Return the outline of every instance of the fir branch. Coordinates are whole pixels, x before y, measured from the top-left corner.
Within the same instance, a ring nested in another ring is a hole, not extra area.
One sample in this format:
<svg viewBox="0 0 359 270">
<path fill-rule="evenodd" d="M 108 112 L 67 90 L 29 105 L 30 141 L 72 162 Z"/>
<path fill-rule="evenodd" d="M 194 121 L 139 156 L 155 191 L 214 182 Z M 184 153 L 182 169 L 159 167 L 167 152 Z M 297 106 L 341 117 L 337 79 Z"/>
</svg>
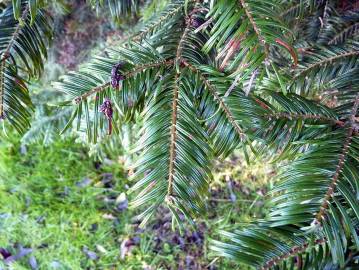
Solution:
<svg viewBox="0 0 359 270">
<path fill-rule="evenodd" d="M 244 1 L 246 0 L 239 0 L 241 5 L 243 8 L 245 12 L 245 13 L 249 20 L 256 34 L 261 45 L 264 46 L 266 55 L 268 55 L 268 47 L 263 36 L 261 35 L 260 30 L 257 25 L 251 13 L 249 5 Z"/>
<path fill-rule="evenodd" d="M 13 46 L 15 41 L 18 37 L 23 26 L 27 16 L 29 13 L 29 7 L 28 4 L 22 15 L 11 38 L 11 39 L 6 49 L 2 54 L 1 57 L 0 62 L 5 62 L 6 59 L 10 57 L 10 52 Z"/>
<path fill-rule="evenodd" d="M 303 69 L 300 73 L 295 76 L 294 76 L 293 80 L 295 80 L 308 72 L 313 69 L 340 59 L 353 56 L 357 56 L 359 55 L 359 51 L 351 51 L 349 52 L 343 53 L 338 55 L 327 58 L 319 61 L 315 63 L 308 66 L 307 68 Z"/>
<path fill-rule="evenodd" d="M 174 194 L 173 193 L 173 186 L 175 165 L 176 153 L 177 126 L 177 122 L 178 102 L 179 89 L 178 80 L 180 76 L 179 70 L 176 74 L 174 81 L 174 89 L 172 107 L 172 117 L 170 143 L 170 151 L 169 170 L 168 183 L 167 200 L 170 204 L 171 198 Z M 191 21 L 193 15 L 194 15 L 196 11 L 195 8 L 185 20 L 186 26 L 182 35 L 178 43 L 176 54 L 176 62 L 180 63 L 182 58 L 183 44 L 186 38 L 190 31 Z"/>
<path fill-rule="evenodd" d="M 139 42 L 143 40 L 147 34 L 151 32 L 159 26 L 166 20 L 171 17 L 178 12 L 183 8 L 183 5 L 180 5 L 180 6 L 173 10 L 174 11 L 169 12 L 165 15 L 159 18 L 159 20 L 155 23 L 153 24 L 144 31 L 142 31 L 139 33 L 138 33 L 128 39 L 134 41 Z"/>
<path fill-rule="evenodd" d="M 296 245 L 291 248 L 289 252 L 285 253 L 282 254 L 282 255 L 272 259 L 266 262 L 261 269 L 262 270 L 268 270 L 275 265 L 277 265 L 288 258 L 299 254 L 305 252 L 308 248 L 309 247 L 313 247 L 307 242 L 306 242 L 301 245 Z M 324 238 L 320 239 L 318 239 L 314 241 L 315 246 L 316 245 L 320 245 L 326 243 L 326 239 Z"/>
<path fill-rule="evenodd" d="M 20 33 L 20 31 L 24 25 L 24 22 L 29 12 L 29 6 L 27 6 L 22 15 L 18 23 L 9 43 L 8 44 L 5 50 L 1 55 L 0 64 L 0 120 L 5 118 L 4 111 L 4 106 L 5 84 L 5 76 L 6 60 L 10 57 L 11 53 L 10 53 L 15 41 L 18 37 Z"/>
<path fill-rule="evenodd" d="M 167 194 L 167 198 L 170 202 L 170 200 L 173 195 L 173 188 L 174 166 L 176 155 L 176 149 L 177 127 L 177 122 L 178 100 L 179 88 L 178 84 L 179 74 L 178 72 L 175 77 L 174 84 L 173 98 L 172 107 L 172 119 L 170 135 L 170 152 L 169 167 L 168 188 Z"/>
<path fill-rule="evenodd" d="M 281 18 L 288 14 L 292 11 L 296 9 L 302 5 L 302 2 L 300 2 L 298 3 L 293 6 L 292 6 L 289 8 L 285 10 L 281 13 L 280 12 L 279 17 L 281 17 Z"/>
<path fill-rule="evenodd" d="M 129 78 L 134 76 L 134 75 L 147 69 L 156 67 L 173 65 L 174 60 L 172 59 L 168 59 L 170 60 L 165 60 L 160 62 L 156 62 L 148 64 L 138 66 L 126 73 L 124 73 L 125 80 Z M 84 100 L 90 96 L 99 92 L 103 91 L 111 85 L 111 82 L 107 82 L 103 84 L 99 86 L 98 86 L 76 98 L 74 100 L 75 103 L 78 104 L 83 100 Z"/>
<path fill-rule="evenodd" d="M 165 60 L 158 62 L 156 62 L 148 64 L 141 65 L 136 67 L 132 70 L 124 74 L 125 78 L 125 79 L 133 76 L 138 73 L 150 68 L 165 66 L 169 66 L 173 64 L 174 62 L 174 60 L 172 59 L 167 59 L 169 60 Z"/>
<path fill-rule="evenodd" d="M 200 78 L 206 87 L 212 94 L 219 104 L 220 107 L 222 108 L 231 124 L 232 124 L 237 134 L 243 139 L 245 135 L 241 128 L 235 120 L 235 119 L 229 108 L 227 106 L 223 100 L 218 94 L 214 86 L 206 79 L 205 75 L 203 75 L 201 71 L 194 66 L 183 60 L 182 59 L 182 63 L 191 70 L 196 73 L 199 74 Z"/>
<path fill-rule="evenodd" d="M 183 48 L 183 44 L 186 37 L 190 31 L 189 25 L 187 21 L 186 23 L 186 27 L 182 35 L 178 44 L 177 50 L 176 53 L 176 60 L 179 61 L 180 61 Z"/>
<path fill-rule="evenodd" d="M 349 120 L 350 124 L 346 138 L 344 142 L 341 154 L 339 155 L 339 159 L 337 167 L 332 179 L 331 183 L 326 193 L 322 203 L 320 207 L 320 211 L 317 214 L 314 220 L 314 224 L 321 224 L 321 220 L 324 219 L 329 205 L 329 199 L 333 196 L 339 177 L 344 165 L 352 139 L 355 128 L 354 127 L 356 119 L 355 118 L 359 105 L 359 93 L 356 97 Z"/>
<path fill-rule="evenodd" d="M 347 27 L 343 29 L 331 39 L 328 43 L 330 45 L 335 44 L 335 43 L 339 38 L 352 30 L 357 31 L 358 31 L 359 27 L 359 22 L 356 23 L 351 25 L 350 25 Z"/>
<path fill-rule="evenodd" d="M 334 118 L 327 117 L 319 115 L 309 114 L 290 113 L 282 112 L 278 112 L 280 113 L 268 114 L 263 115 L 264 117 L 269 119 L 274 118 L 276 119 L 283 118 L 291 120 L 295 119 L 300 120 L 300 119 L 305 120 L 309 119 L 326 121 L 329 122 L 331 122 L 342 127 L 346 124 L 344 123 L 346 122 L 338 120 Z"/>
<path fill-rule="evenodd" d="M 197 12 L 200 12 L 204 10 L 205 9 L 199 8 L 194 8 L 190 13 L 185 19 L 185 29 L 179 41 L 176 53 L 176 59 L 179 63 L 181 60 L 181 56 L 183 49 L 183 44 L 186 38 L 190 32 L 191 31 L 191 27 L 190 29 L 192 23 L 193 17 Z M 196 0 L 197 5 L 198 4 L 198 0 Z"/>
<path fill-rule="evenodd" d="M 104 84 L 96 87 L 80 96 L 75 98 L 74 101 L 77 105 L 78 104 L 83 100 L 84 100 L 88 97 L 96 93 L 104 91 L 105 89 L 111 85 L 111 82 L 108 82 Z"/>
</svg>

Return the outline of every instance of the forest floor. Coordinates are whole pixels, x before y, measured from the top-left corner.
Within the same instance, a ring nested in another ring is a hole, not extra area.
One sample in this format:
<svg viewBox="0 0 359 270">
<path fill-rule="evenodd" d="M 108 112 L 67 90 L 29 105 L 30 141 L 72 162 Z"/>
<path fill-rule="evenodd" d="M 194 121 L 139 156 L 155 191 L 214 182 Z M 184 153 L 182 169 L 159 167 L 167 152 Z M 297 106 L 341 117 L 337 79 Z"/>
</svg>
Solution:
<svg viewBox="0 0 359 270">
<path fill-rule="evenodd" d="M 40 145 L 24 146 L 16 138 L 2 141 L 0 148 L 0 232 L 0 268 L 6 269 L 6 264 L 11 262 L 11 269 L 113 269 L 140 270 L 181 269 L 185 270 L 216 269 L 233 269 L 234 265 L 225 260 L 214 258 L 208 250 L 208 239 L 218 237 L 218 231 L 224 229 L 233 229 L 263 214 L 263 197 L 269 182 L 268 178 L 273 173 L 270 168 L 260 164 L 247 165 L 241 158 L 235 155 L 216 165 L 213 182 L 211 183 L 207 215 L 196 220 L 197 227 L 193 228 L 187 225 L 182 233 L 172 230 L 170 214 L 164 209 L 159 209 L 158 213 L 145 229 L 139 229 L 139 224 L 135 217 L 138 210 L 128 209 L 128 202 L 132 199 L 127 193 L 127 188 L 133 184 L 128 181 L 121 157 L 98 162 L 89 157 L 87 148 L 71 139 L 57 140 L 47 148 Z"/>
</svg>

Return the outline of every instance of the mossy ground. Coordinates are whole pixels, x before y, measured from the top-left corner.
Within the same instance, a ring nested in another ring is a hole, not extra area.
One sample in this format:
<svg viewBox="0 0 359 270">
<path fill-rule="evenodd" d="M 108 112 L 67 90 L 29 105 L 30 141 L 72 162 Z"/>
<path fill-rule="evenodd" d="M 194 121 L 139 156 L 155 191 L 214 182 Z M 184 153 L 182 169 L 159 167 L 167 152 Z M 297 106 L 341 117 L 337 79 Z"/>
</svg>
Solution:
<svg viewBox="0 0 359 270">
<path fill-rule="evenodd" d="M 197 228 L 186 227 L 182 234 L 172 230 L 169 214 L 163 209 L 144 230 L 138 228 L 138 221 L 134 218 L 137 210 L 127 209 L 125 194 L 130 184 L 121 163 L 114 159 L 102 163 L 96 162 L 88 155 L 88 149 L 71 139 L 57 140 L 49 146 L 35 145 L 22 148 L 17 137 L 1 141 L 0 149 L 0 247 L 14 255 L 18 253 L 20 247 L 31 248 L 31 253 L 6 265 L 0 256 L 0 269 L 36 269 L 34 265 L 41 269 L 123 269 L 130 270 L 145 269 L 149 270 L 170 269 L 233 269 L 234 265 L 224 260 L 218 260 L 210 254 L 208 247 L 209 238 L 217 237 L 217 231 L 221 229 L 232 229 L 262 213 L 263 199 L 271 172 L 266 166 L 258 164 L 249 166 L 236 156 L 217 164 L 211 188 L 206 217 L 197 220 Z"/>
</svg>

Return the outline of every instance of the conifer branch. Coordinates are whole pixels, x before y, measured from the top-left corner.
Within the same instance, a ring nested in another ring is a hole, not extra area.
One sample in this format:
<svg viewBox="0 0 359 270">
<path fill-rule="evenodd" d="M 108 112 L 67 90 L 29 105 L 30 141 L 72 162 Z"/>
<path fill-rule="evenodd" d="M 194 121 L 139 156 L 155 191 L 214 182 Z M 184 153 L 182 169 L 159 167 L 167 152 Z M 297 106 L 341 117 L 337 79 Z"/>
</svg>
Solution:
<svg viewBox="0 0 359 270">
<path fill-rule="evenodd" d="M 245 135 L 241 128 L 235 120 L 235 119 L 232 113 L 223 100 L 218 94 L 214 86 L 206 79 L 205 75 L 203 75 L 201 71 L 194 66 L 183 60 L 182 63 L 191 70 L 196 73 L 199 74 L 200 78 L 206 87 L 212 94 L 219 104 L 220 107 L 222 108 L 231 124 L 232 124 L 236 132 L 240 137 L 242 140 Z"/>
<path fill-rule="evenodd" d="M 173 64 L 174 62 L 174 60 L 173 59 L 169 59 L 167 60 L 163 60 L 163 61 L 146 64 L 135 67 L 134 69 L 124 74 L 125 78 L 125 79 L 133 76 L 138 73 L 150 68 L 165 66 L 169 66 Z"/>
<path fill-rule="evenodd" d="M 84 100 L 88 97 L 96 93 L 104 91 L 107 88 L 112 84 L 109 82 L 108 82 L 96 87 L 80 96 L 75 98 L 74 100 L 76 104 L 78 104 L 83 100 Z"/>
<path fill-rule="evenodd" d="M 136 67 L 132 70 L 124 74 L 125 79 L 132 77 L 138 73 L 150 68 L 158 67 L 163 66 L 167 66 L 172 65 L 174 61 L 173 59 L 168 59 L 170 60 L 165 60 L 160 62 L 156 62 L 148 64 L 141 65 Z M 98 93 L 103 91 L 111 85 L 110 81 L 105 83 L 101 85 L 99 86 L 98 86 L 76 98 L 74 100 L 75 103 L 78 104 L 83 100 L 94 94 Z"/>
<path fill-rule="evenodd" d="M 300 253 L 305 252 L 308 248 L 309 247 L 313 247 L 307 242 L 306 242 L 301 245 L 296 245 L 291 248 L 290 251 L 270 260 L 265 263 L 261 269 L 262 270 L 268 270 L 275 265 L 280 265 L 278 264 L 285 260 Z M 316 245 L 320 245 L 326 242 L 326 239 L 324 238 L 320 239 L 315 240 L 314 244 Z"/>
<path fill-rule="evenodd" d="M 77 74 L 70 74 L 58 87 L 79 102 L 96 93 L 114 91 L 122 86 L 120 94 L 110 96 L 115 104 L 124 104 L 124 108 L 114 107 L 120 115 L 135 121 L 138 112 L 143 116 L 141 137 L 135 150 L 138 155 L 133 178 L 137 181 L 132 190 L 137 192 L 133 206 L 150 205 L 140 217 L 146 223 L 161 204 L 165 203 L 180 226 L 183 220 L 177 215 L 177 209 L 189 218 L 202 212 L 211 172 L 210 162 L 215 155 L 224 156 L 230 155 L 238 144 L 258 135 L 261 144 L 251 146 L 252 151 L 262 154 L 268 149 L 271 155 L 279 151 L 283 153 L 277 160 L 286 159 L 292 162 L 281 172 L 281 182 L 273 186 L 273 198 L 267 223 L 257 227 L 259 233 L 254 233 L 250 230 L 227 235 L 231 244 L 215 242 L 213 250 L 244 263 L 266 269 L 285 266 L 289 257 L 293 261 L 303 255 L 310 257 L 302 261 L 309 265 L 317 254 L 311 248 L 327 249 L 327 245 L 317 246 L 328 241 L 332 259 L 336 257 L 327 231 L 323 230 L 323 238 L 311 242 L 312 230 L 308 223 L 315 220 L 333 219 L 345 237 L 356 232 L 354 216 L 349 215 L 349 220 L 341 216 L 352 208 L 352 202 L 343 204 L 343 211 L 337 215 L 329 209 L 328 201 L 335 203 L 333 193 L 338 194 L 342 179 L 352 181 L 347 165 L 357 165 L 354 159 L 347 164 L 358 130 L 355 116 L 359 101 L 357 97 L 349 120 L 347 104 L 353 100 L 351 78 L 358 53 L 356 40 L 342 46 L 317 47 L 314 39 L 344 40 L 351 34 L 353 29 L 341 31 L 347 24 L 342 24 L 328 33 L 328 27 L 324 27 L 319 37 L 315 24 L 305 25 L 313 19 L 302 16 L 317 8 L 296 1 L 291 3 L 271 1 L 264 3 L 254 0 L 207 1 L 191 0 L 176 0 L 169 3 L 168 8 L 145 26 L 140 33 L 129 38 L 129 42 L 139 41 L 133 46 L 126 41 L 120 50 L 115 50 L 106 58 L 99 58 Z M 322 83 L 338 90 L 338 102 L 326 108 L 312 98 L 324 94 L 310 84 L 318 82 L 312 78 L 302 83 L 296 83 L 292 93 L 278 93 L 278 80 L 281 88 L 292 85 L 285 78 L 290 74 L 294 78 L 316 75 Z M 72 119 L 86 120 L 89 138 L 99 137 L 101 126 L 98 121 L 98 102 L 91 102 L 94 118 L 88 117 L 88 107 L 75 110 Z M 297 45 L 310 46 L 301 48 L 300 53 L 307 54 L 302 60 L 301 69 L 294 73 L 288 69 L 288 55 L 278 45 L 287 50 L 297 64 L 297 53 L 288 41 L 288 34 L 294 32 L 293 39 Z M 279 77 L 274 83 L 272 74 L 262 65 L 271 60 L 275 61 L 283 80 Z M 304 154 L 302 144 L 294 144 L 298 139 L 316 143 Z M 120 62 L 111 69 L 112 88 L 106 75 L 115 59 L 122 59 L 128 62 Z M 241 84 L 246 91 L 235 92 L 236 84 Z M 223 59 L 219 69 L 212 65 Z M 268 50 L 272 43 L 274 47 L 269 57 Z M 227 76 L 220 72 L 224 67 L 228 72 Z M 299 268 L 302 262 L 299 258 L 295 266 Z M 302 14 L 301 7 L 311 8 Z M 352 250 L 351 246 L 345 244 L 345 250 Z M 347 235 L 345 225 L 352 230 Z M 257 248 L 256 243 L 263 244 L 263 248 Z M 250 89 L 256 83 L 255 93 Z M 306 33 L 297 35 L 298 29 Z M 98 70 L 98 74 L 89 73 Z M 231 84 L 232 76 L 236 80 Z M 331 130 L 333 134 L 324 134 Z"/>
<path fill-rule="evenodd" d="M 336 186 L 345 162 L 352 139 L 354 131 L 355 117 L 358 109 L 359 103 L 359 93 L 355 99 L 351 114 L 349 119 L 350 125 L 348 129 L 347 135 L 343 145 L 342 151 L 339 157 L 338 165 L 337 166 L 330 185 L 326 193 L 322 203 L 320 207 L 320 210 L 315 217 L 314 224 L 320 224 L 325 217 L 329 204 L 330 199 L 333 195 L 335 191 Z"/>
<path fill-rule="evenodd" d="M 0 62 L 0 120 L 5 118 L 4 111 L 4 105 L 5 85 L 5 76 L 6 60 L 10 57 L 11 53 L 10 53 L 12 48 L 15 41 L 18 37 L 23 26 L 25 20 L 29 12 L 29 6 L 27 6 L 22 15 L 18 23 L 9 43 L 8 44 L 5 50 L 1 55 Z"/>
<path fill-rule="evenodd" d="M 190 31 L 190 29 L 188 25 L 188 23 L 186 23 L 186 27 L 181 37 L 177 48 L 176 55 L 176 60 L 179 61 L 180 61 L 183 48 L 183 44 L 186 37 Z"/>
<path fill-rule="evenodd" d="M 167 197 L 167 201 L 171 203 L 171 198 L 174 194 L 173 195 L 173 190 L 174 172 L 175 168 L 176 150 L 177 128 L 177 121 L 178 103 L 179 89 L 178 80 L 180 76 L 180 72 L 177 72 L 174 81 L 174 87 L 172 107 L 171 133 L 170 134 L 170 150 L 169 169 L 168 184 Z M 186 18 L 185 23 L 185 28 L 183 33 L 179 41 L 176 52 L 176 62 L 180 63 L 182 57 L 183 43 L 187 36 L 190 31 L 190 22 L 194 12 L 192 11 L 190 15 Z"/>
<path fill-rule="evenodd" d="M 246 0 L 239 0 L 244 10 L 246 15 L 250 22 L 255 32 L 258 37 L 259 40 L 262 44 L 263 45 L 265 44 L 265 40 L 264 39 L 260 33 L 260 31 L 250 11 L 250 9 L 248 5 L 245 1 Z"/>
<path fill-rule="evenodd" d="M 334 56 L 326 58 L 315 63 L 310 65 L 304 69 L 298 74 L 295 76 L 294 76 L 293 80 L 295 80 L 308 72 L 313 69 L 340 59 L 348 57 L 355 56 L 359 55 L 359 51 L 350 51 L 352 52 L 348 52 L 344 53 Z"/>
<path fill-rule="evenodd" d="M 179 74 L 178 72 L 175 77 L 174 84 L 173 98 L 172 105 L 172 118 L 171 122 L 170 141 L 170 150 L 169 167 L 168 186 L 167 197 L 169 201 L 172 196 L 173 196 L 173 186 L 174 170 L 176 154 L 176 150 L 177 128 L 177 122 L 178 100 L 179 88 L 178 84 Z"/>
<path fill-rule="evenodd" d="M 178 12 L 183 8 L 183 5 L 180 5 L 180 6 L 173 10 L 174 11 L 169 12 L 165 15 L 161 17 L 160 18 L 157 22 L 153 24 L 144 31 L 141 32 L 129 38 L 129 40 L 132 40 L 138 42 L 142 40 L 146 35 L 158 27 L 162 23 L 169 18 Z"/>
<path fill-rule="evenodd" d="M 359 27 L 359 22 L 358 22 L 356 23 L 355 23 L 345 28 L 334 36 L 328 43 L 330 45 L 334 44 L 338 39 L 346 33 L 353 29 L 354 29 L 355 32 Z"/>
<path fill-rule="evenodd" d="M 17 39 L 23 26 L 27 16 L 29 13 L 29 7 L 28 4 L 22 15 L 11 38 L 11 39 L 6 49 L 2 54 L 1 57 L 0 62 L 5 62 L 6 59 L 10 57 L 10 52 L 16 39 Z"/>
<path fill-rule="evenodd" d="M 192 22 L 193 16 L 198 12 L 204 10 L 199 8 L 194 8 L 190 13 L 185 19 L 185 29 L 179 41 L 176 53 L 176 59 L 179 63 L 181 61 L 183 48 L 183 44 L 191 29 L 190 29 Z M 196 0 L 196 3 L 198 3 L 198 0 Z"/>
<path fill-rule="evenodd" d="M 334 123 L 335 124 L 340 126 L 344 126 L 346 122 L 338 120 L 334 118 L 327 117 L 319 115 L 309 114 L 290 113 L 282 112 L 278 112 L 280 113 L 268 114 L 263 115 L 264 117 L 269 119 L 274 118 L 276 119 L 283 118 L 291 120 L 295 119 L 299 120 L 300 119 L 304 120 L 311 119 L 316 120 L 320 120 Z"/>
<path fill-rule="evenodd" d="M 249 5 L 244 1 L 246 0 L 239 0 L 241 5 L 243 8 L 247 17 L 249 20 L 252 26 L 254 31 L 256 34 L 261 45 L 264 47 L 266 56 L 268 55 L 268 47 L 263 36 L 261 35 L 260 30 L 257 25 L 251 13 Z"/>
<path fill-rule="evenodd" d="M 301 7 L 299 6 L 303 4 L 300 2 L 296 4 L 287 9 L 281 13 L 280 13 L 279 17 L 283 17 L 289 13 L 293 10 L 298 9 L 296 8 Z"/>
</svg>

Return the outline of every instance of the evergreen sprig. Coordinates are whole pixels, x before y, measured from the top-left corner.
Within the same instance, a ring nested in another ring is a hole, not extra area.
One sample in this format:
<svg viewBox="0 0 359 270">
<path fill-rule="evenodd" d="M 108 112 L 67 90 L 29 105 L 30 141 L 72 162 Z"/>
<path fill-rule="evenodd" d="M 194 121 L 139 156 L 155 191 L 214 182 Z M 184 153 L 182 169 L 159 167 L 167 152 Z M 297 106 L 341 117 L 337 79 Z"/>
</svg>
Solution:
<svg viewBox="0 0 359 270">
<path fill-rule="evenodd" d="M 94 141 L 101 132 L 104 118 L 97 110 L 106 97 L 113 101 L 116 115 L 112 120 L 115 125 L 125 121 L 143 120 L 141 139 L 133 150 L 138 156 L 132 178 L 136 182 L 131 190 L 138 193 L 131 206 L 149 205 L 141 216 L 144 225 L 161 204 L 165 203 L 172 213 L 175 221 L 181 226 L 181 215 L 192 218 L 206 210 L 205 200 L 211 175 L 211 161 L 214 156 L 224 157 L 240 146 L 245 153 L 250 150 L 257 154 L 270 153 L 275 159 L 289 162 L 279 175 L 268 204 L 269 216 L 251 227 L 233 234 L 224 231 L 224 236 L 231 238 L 231 244 L 214 240 L 212 247 L 217 253 L 245 263 L 267 269 L 278 266 L 287 269 L 288 264 L 301 268 L 294 258 L 305 254 L 303 261 L 310 267 L 327 265 L 331 261 L 341 267 L 350 263 L 346 259 L 349 253 L 357 249 L 356 178 L 358 171 L 356 152 L 357 132 L 357 97 L 348 77 L 357 71 L 357 43 L 349 39 L 337 44 L 323 44 L 324 29 L 317 36 L 318 42 L 313 41 L 314 33 L 308 40 L 293 36 L 289 27 L 300 27 L 301 22 L 294 23 L 288 15 L 308 4 L 297 2 L 283 14 L 283 7 L 278 0 L 270 2 L 269 8 L 258 1 L 238 1 L 220 0 L 208 5 L 199 2 L 173 1 L 160 17 L 153 20 L 144 30 L 117 49 L 110 49 L 107 57 L 96 58 L 77 73 L 68 75 L 56 87 L 70 95 L 77 105 L 73 118 L 77 117 L 79 129 L 83 113 L 90 139 Z M 333 8 L 316 2 L 307 12 L 333 13 Z M 337 85 L 336 104 L 330 104 L 326 93 L 332 85 Z M 111 88 L 111 71 L 121 63 L 115 73 L 120 80 Z M 277 18 L 280 11 L 286 19 Z M 91 103 L 94 107 L 90 114 Z M 330 253 L 331 259 L 325 257 Z"/>
<path fill-rule="evenodd" d="M 140 139 L 132 150 L 135 157 L 132 192 L 136 193 L 132 207 L 147 206 L 140 216 L 145 224 L 163 203 L 172 211 L 174 224 L 183 225 L 182 215 L 190 221 L 207 210 L 205 200 L 207 196 L 213 159 L 226 157 L 237 148 L 241 148 L 249 161 L 251 151 L 256 155 L 268 155 L 275 162 L 282 161 L 282 166 L 267 201 L 268 215 L 244 229 L 233 232 L 223 232 L 223 241 L 213 240 L 212 249 L 218 254 L 263 269 L 341 269 L 357 264 L 359 217 L 358 200 L 359 152 L 358 89 L 356 76 L 358 72 L 358 46 L 355 10 L 345 9 L 338 1 L 216 0 L 210 2 L 173 0 L 160 16 L 155 15 L 143 29 L 119 46 L 108 49 L 75 72 L 70 72 L 53 85 L 69 97 L 65 105 L 75 107 L 65 131 L 74 123 L 78 130 L 85 131 L 90 142 L 94 143 L 110 134 L 116 137 L 124 123 L 141 123 Z"/>
</svg>

